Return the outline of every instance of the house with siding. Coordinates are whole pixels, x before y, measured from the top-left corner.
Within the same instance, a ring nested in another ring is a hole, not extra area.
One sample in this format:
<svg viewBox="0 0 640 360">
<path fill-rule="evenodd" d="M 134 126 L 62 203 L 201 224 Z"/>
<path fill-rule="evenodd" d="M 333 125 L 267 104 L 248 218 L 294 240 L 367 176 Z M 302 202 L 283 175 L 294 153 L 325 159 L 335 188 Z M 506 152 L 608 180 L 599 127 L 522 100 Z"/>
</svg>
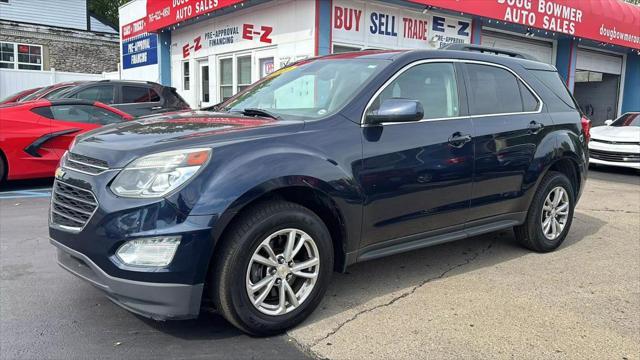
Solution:
<svg viewBox="0 0 640 360">
<path fill-rule="evenodd" d="M 45 71 L 53 69 L 57 71 L 100 74 L 98 73 L 116 71 L 119 58 L 119 41 L 118 30 L 89 11 L 88 0 L 0 0 L 0 69 L 35 70 Z"/>
</svg>

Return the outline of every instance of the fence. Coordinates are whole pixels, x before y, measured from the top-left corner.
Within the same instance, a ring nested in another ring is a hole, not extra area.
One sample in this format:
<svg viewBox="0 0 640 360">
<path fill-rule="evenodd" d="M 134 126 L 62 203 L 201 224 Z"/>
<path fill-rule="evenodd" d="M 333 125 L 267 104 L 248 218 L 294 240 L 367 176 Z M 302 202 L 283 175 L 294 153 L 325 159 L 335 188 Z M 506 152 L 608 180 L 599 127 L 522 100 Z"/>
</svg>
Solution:
<svg viewBox="0 0 640 360">
<path fill-rule="evenodd" d="M 23 90 L 51 85 L 56 83 L 72 81 L 87 81 L 109 79 L 120 79 L 119 72 L 114 72 L 98 74 L 75 73 L 67 72 L 60 72 L 53 69 L 49 71 L 23 70 L 6 69 L 0 69 L 0 99 Z"/>
</svg>

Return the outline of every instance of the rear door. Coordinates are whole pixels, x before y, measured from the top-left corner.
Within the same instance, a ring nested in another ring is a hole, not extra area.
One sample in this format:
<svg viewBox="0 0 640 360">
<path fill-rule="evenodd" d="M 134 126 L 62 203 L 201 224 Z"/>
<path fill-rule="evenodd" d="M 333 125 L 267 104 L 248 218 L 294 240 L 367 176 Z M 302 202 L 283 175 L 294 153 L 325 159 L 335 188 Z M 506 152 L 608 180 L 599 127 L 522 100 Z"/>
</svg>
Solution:
<svg viewBox="0 0 640 360">
<path fill-rule="evenodd" d="M 474 167 L 473 194 L 470 207 L 470 220 L 487 221 L 491 222 L 503 215 L 508 221 L 510 216 L 517 216 L 517 212 L 522 210 L 521 200 L 524 193 L 535 181 L 537 177 L 531 175 L 531 168 L 535 166 L 534 157 L 537 148 L 544 136 L 551 130 L 552 124 L 548 114 L 542 111 L 543 105 L 541 99 L 533 91 L 515 72 L 501 65 L 476 62 L 464 63 L 470 114 L 473 122 Z"/>
<path fill-rule="evenodd" d="M 146 85 L 128 84 L 123 84 L 120 88 L 121 99 L 119 103 L 113 106 L 133 116 L 141 116 L 164 111 L 163 110 L 162 99 L 159 93 L 151 87 Z"/>
</svg>

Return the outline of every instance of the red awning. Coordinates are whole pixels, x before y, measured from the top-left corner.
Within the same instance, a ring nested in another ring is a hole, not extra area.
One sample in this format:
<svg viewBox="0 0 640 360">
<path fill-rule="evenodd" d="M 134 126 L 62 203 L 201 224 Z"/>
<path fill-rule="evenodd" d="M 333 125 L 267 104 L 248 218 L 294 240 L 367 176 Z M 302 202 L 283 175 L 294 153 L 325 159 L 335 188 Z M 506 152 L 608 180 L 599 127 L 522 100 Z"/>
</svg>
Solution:
<svg viewBox="0 0 640 360">
<path fill-rule="evenodd" d="M 640 49 L 640 7 L 617 0 L 590 0 L 586 1 L 564 0 L 407 0 L 411 2 L 503 21 L 593 40 L 633 48 Z"/>
</svg>

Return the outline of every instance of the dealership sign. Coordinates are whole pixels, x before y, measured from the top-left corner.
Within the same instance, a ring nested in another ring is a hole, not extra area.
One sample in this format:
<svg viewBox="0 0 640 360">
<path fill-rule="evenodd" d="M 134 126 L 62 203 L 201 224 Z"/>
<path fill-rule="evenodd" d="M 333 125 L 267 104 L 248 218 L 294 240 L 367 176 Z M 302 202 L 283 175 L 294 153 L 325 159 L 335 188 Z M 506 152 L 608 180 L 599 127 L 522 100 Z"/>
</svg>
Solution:
<svg viewBox="0 0 640 360">
<path fill-rule="evenodd" d="M 494 19 L 555 32 L 633 48 L 640 48 L 640 8 L 631 4 L 627 4 L 620 0 L 594 0 L 586 1 L 564 0 L 463 0 L 458 1 L 448 0 L 408 0 L 412 2 Z"/>
<path fill-rule="evenodd" d="M 203 48 L 212 48 L 224 45 L 234 44 L 240 41 L 254 41 L 265 44 L 271 44 L 273 41 L 272 37 L 273 27 L 265 25 L 258 25 L 250 23 L 244 23 L 237 25 L 225 25 L 203 33 L 195 37 L 190 42 L 183 44 L 182 49 L 183 58 L 188 58 L 192 53 L 196 53 Z"/>
<path fill-rule="evenodd" d="M 123 57 L 122 62 L 124 70 L 125 69 L 133 68 L 146 65 L 157 64 L 157 46 L 158 40 L 156 34 L 148 34 L 148 35 L 128 41 L 122 43 L 122 51 Z"/>
<path fill-rule="evenodd" d="M 470 43 L 471 37 L 471 23 L 470 19 L 430 14 L 426 15 L 420 12 L 378 5 L 367 2 L 342 1 L 333 1 L 332 32 L 333 41 L 369 47 L 422 48 L 439 48 L 450 43 Z"/>
<path fill-rule="evenodd" d="M 147 13 L 148 31 L 155 31 L 175 24 L 184 21 L 204 15 L 216 10 L 231 6 L 242 2 L 242 0 L 147 0 Z"/>
</svg>

